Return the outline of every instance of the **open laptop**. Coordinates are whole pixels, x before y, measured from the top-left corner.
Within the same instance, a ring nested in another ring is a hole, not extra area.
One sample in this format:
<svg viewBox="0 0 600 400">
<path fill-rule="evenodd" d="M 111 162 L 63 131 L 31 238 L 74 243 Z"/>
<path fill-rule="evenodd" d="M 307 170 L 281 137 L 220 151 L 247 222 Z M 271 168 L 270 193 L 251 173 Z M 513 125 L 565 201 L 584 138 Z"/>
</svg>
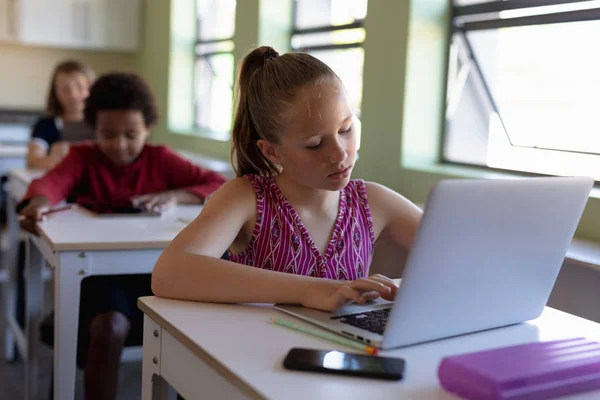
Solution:
<svg viewBox="0 0 600 400">
<path fill-rule="evenodd" d="M 334 313 L 329 313 L 297 306 L 275 305 L 282 311 L 372 346 L 385 349 L 414 344 L 517 323 L 536 318 L 543 312 L 594 183 L 592 178 L 549 177 L 502 180 L 447 180 L 439 182 L 430 193 L 422 220 L 404 270 L 403 277 L 394 303 L 379 300 L 367 305 L 350 305 Z"/>
</svg>

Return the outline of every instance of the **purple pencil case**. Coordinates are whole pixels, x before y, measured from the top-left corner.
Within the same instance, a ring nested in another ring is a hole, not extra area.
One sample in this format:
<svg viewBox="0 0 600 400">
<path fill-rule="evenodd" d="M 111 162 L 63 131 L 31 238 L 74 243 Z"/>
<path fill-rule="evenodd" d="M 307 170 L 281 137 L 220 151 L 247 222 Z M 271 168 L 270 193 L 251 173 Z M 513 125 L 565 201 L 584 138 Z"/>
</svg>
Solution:
<svg viewBox="0 0 600 400">
<path fill-rule="evenodd" d="M 438 376 L 444 389 L 466 399 L 478 400 L 497 399 L 546 399 L 589 390 L 600 389 L 600 344 L 583 338 L 572 338 L 572 339 L 533 343 L 447 357 L 442 360 L 438 370 Z M 600 391 L 597 396 L 600 400 Z"/>
</svg>

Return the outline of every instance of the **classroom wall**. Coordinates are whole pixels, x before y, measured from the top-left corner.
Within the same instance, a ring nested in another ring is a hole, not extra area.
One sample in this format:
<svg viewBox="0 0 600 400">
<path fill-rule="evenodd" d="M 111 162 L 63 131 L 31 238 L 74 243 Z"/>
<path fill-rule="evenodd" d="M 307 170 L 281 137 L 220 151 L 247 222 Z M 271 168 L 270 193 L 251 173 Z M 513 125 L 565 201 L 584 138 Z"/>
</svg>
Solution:
<svg viewBox="0 0 600 400">
<path fill-rule="evenodd" d="M 446 175 L 414 168 L 405 164 L 407 160 L 433 160 L 431 149 L 436 153 L 442 124 L 444 100 L 446 49 L 448 40 L 449 0 L 406 1 L 378 0 L 369 2 L 366 23 L 367 32 L 365 44 L 364 88 L 361 119 L 363 136 L 360 157 L 354 176 L 378 181 L 404 194 L 415 202 L 423 203 L 430 186 Z M 150 0 L 146 2 L 143 33 L 145 44 L 139 56 L 140 71 L 150 82 L 157 95 L 162 117 L 152 136 L 152 140 L 224 159 L 228 158 L 229 143 L 198 132 L 183 132 L 169 125 L 169 89 L 174 71 L 170 66 L 170 60 L 181 44 L 180 38 L 171 37 L 172 27 L 180 24 L 178 15 L 185 15 L 186 6 L 193 14 L 193 0 Z M 259 44 L 274 44 L 281 49 L 283 35 L 263 28 L 273 25 L 273 15 L 268 15 L 272 4 L 265 0 L 246 0 L 237 4 L 235 43 L 235 57 L 238 62 L 247 50 Z M 177 102 L 179 96 L 172 94 L 171 103 Z M 280 7 L 277 13 L 284 14 Z"/>
<path fill-rule="evenodd" d="M 115 69 L 137 70 L 137 56 L 133 54 L 98 52 L 78 51 L 66 49 L 34 47 L 9 44 L 0 44 L 0 108 L 11 109 L 42 110 L 45 106 L 45 100 L 52 70 L 57 63 L 68 58 L 73 58 L 84 61 L 91 65 L 98 74 Z"/>
<path fill-rule="evenodd" d="M 554 287 L 548 303 L 549 306 L 600 323 L 600 308 L 597 306 L 600 300 L 600 271 L 571 261 L 566 261 L 563 265 Z"/>
<path fill-rule="evenodd" d="M 367 32 L 365 44 L 364 88 L 361 119 L 363 136 L 359 161 L 356 166 L 354 176 L 380 182 L 403 194 L 414 202 L 423 203 L 431 187 L 440 179 L 468 177 L 481 178 L 504 177 L 508 175 L 489 170 L 443 164 L 439 162 L 444 113 L 447 57 L 450 29 L 450 0 L 378 0 L 368 2 L 368 13 L 365 23 Z M 146 45 L 140 54 L 140 70 L 150 81 L 157 94 L 163 117 L 153 135 L 153 140 L 224 159 L 228 158 L 228 143 L 197 132 L 171 129 L 168 125 L 169 74 L 174 72 L 169 69 L 171 20 L 172 8 L 191 7 L 193 0 L 148 0 L 145 7 L 144 34 Z M 239 2 L 236 19 L 235 56 L 237 61 L 250 47 L 260 44 L 280 44 L 283 36 L 263 29 L 274 22 L 263 16 L 269 11 L 268 0 L 246 0 Z M 592 193 L 577 231 L 577 237 L 600 242 L 600 191 Z M 270 21 L 261 26 L 261 21 Z"/>
<path fill-rule="evenodd" d="M 209 136 L 208 132 L 196 131 L 193 126 L 185 126 L 185 122 L 172 120 L 173 114 L 188 114 L 188 111 L 182 113 L 182 108 L 189 108 L 192 100 L 190 88 L 193 83 L 193 67 L 182 52 L 186 48 L 192 53 L 195 37 L 189 33 L 189 24 L 195 24 L 194 9 L 194 0 L 146 0 L 145 5 L 142 32 L 144 43 L 138 55 L 139 72 L 148 80 L 155 93 L 161 116 L 159 122 L 152 132 L 151 140 L 158 143 L 166 143 L 173 147 L 198 152 L 226 160 L 229 156 L 229 142 Z M 262 44 L 269 44 L 286 52 L 289 41 L 287 29 L 291 15 L 285 10 L 291 10 L 292 0 L 263 1 L 259 0 L 237 1 L 236 17 L 234 60 L 238 64 L 248 50 Z"/>
</svg>

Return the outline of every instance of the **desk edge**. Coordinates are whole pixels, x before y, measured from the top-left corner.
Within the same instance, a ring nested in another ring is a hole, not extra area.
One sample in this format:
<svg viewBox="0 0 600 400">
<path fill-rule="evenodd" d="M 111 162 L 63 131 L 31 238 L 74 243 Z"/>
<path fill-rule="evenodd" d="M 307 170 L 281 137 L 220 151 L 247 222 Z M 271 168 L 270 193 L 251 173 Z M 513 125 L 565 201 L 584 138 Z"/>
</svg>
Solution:
<svg viewBox="0 0 600 400">
<path fill-rule="evenodd" d="M 253 387 L 233 373 L 225 366 L 195 343 L 189 338 L 153 310 L 146 304 L 144 299 L 151 299 L 151 296 L 138 298 L 137 302 L 138 308 L 145 314 L 156 322 L 181 343 L 210 367 L 217 371 L 222 377 L 252 399 L 263 400 L 267 399 Z"/>
</svg>

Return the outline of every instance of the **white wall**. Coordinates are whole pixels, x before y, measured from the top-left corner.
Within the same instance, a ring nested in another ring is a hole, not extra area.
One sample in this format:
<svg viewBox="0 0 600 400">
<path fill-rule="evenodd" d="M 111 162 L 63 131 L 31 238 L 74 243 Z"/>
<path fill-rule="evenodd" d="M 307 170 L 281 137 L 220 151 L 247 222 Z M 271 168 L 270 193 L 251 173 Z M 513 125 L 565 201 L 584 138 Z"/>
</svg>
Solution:
<svg viewBox="0 0 600 400">
<path fill-rule="evenodd" d="M 86 62 L 98 73 L 114 70 L 136 70 L 137 65 L 135 54 L 77 51 L 65 49 L 32 47 L 9 44 L 0 44 L 0 108 L 11 109 L 27 109 L 40 110 L 44 108 L 50 78 L 53 68 L 58 62 L 71 58 Z"/>
</svg>

